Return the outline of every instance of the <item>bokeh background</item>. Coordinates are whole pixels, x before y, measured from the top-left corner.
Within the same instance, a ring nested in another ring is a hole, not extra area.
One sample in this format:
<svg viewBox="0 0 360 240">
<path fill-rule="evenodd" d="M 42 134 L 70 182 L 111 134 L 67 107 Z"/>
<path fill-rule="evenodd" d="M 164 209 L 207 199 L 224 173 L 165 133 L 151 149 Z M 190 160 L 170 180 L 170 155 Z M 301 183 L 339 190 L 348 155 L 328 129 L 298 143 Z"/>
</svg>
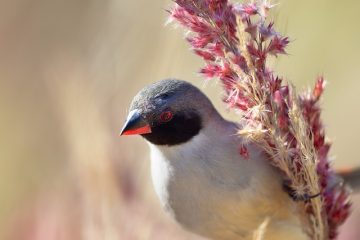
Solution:
<svg viewBox="0 0 360 240">
<path fill-rule="evenodd" d="M 164 25 L 171 2 L 162 0 L 0 0 L 0 17 L 0 239 L 19 240 L 137 239 L 200 239 L 184 231 L 171 221 L 161 210 L 151 187 L 147 144 L 139 137 L 120 138 L 118 134 L 127 113 L 128 106 L 132 98 L 144 85 L 163 78 L 174 77 L 188 80 L 199 86 L 208 94 L 225 116 L 231 117 L 220 100 L 220 89 L 215 82 L 205 83 L 196 73 L 203 62 L 189 51 L 181 30 Z M 360 124 L 359 63 L 360 49 L 360 0 L 302 0 L 280 0 L 274 15 L 279 30 L 288 34 L 292 40 L 287 57 L 282 57 L 273 62 L 274 69 L 300 89 L 312 85 L 316 75 L 324 74 L 329 83 L 323 102 L 324 110 L 323 116 L 327 126 L 328 134 L 334 141 L 332 153 L 336 158 L 334 163 L 336 168 L 360 166 L 359 149 Z M 341 231 L 341 239 L 359 239 L 358 225 L 360 198 L 354 197 L 354 214 Z"/>
</svg>

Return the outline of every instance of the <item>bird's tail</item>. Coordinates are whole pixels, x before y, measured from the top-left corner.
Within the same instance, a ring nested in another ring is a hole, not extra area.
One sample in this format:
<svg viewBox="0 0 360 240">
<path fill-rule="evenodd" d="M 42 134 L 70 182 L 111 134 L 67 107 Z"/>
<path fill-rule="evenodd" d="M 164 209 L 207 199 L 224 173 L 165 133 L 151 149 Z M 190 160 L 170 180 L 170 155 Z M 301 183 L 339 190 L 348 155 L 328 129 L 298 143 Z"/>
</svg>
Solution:
<svg viewBox="0 0 360 240">
<path fill-rule="evenodd" d="M 345 183 L 349 185 L 355 192 L 360 192 L 360 168 L 356 168 L 358 169 L 344 169 L 337 171 L 338 175 L 342 177 Z"/>
</svg>

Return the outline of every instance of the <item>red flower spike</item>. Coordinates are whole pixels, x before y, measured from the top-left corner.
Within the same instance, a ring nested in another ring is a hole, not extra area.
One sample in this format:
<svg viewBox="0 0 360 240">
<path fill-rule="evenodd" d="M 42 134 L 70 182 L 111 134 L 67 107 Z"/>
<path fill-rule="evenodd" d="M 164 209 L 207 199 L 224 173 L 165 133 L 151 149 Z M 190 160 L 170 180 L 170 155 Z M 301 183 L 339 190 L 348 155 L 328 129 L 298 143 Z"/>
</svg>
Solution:
<svg viewBox="0 0 360 240">
<path fill-rule="evenodd" d="M 239 150 L 240 155 L 246 160 L 250 159 L 249 158 L 249 153 L 247 148 L 243 145 L 242 145 Z"/>
<path fill-rule="evenodd" d="M 280 91 L 281 90 L 277 90 L 276 92 L 275 90 L 274 97 L 274 101 L 277 105 L 278 107 L 282 108 L 284 104 L 284 100 Z"/>
<path fill-rule="evenodd" d="M 221 69 L 221 74 L 222 76 L 226 76 L 231 75 L 232 71 L 232 69 L 231 69 L 229 64 L 228 63 L 224 63 Z"/>
<path fill-rule="evenodd" d="M 203 68 L 200 71 L 200 73 L 204 75 L 207 78 L 212 78 L 219 75 L 221 70 L 221 67 L 217 65 L 213 64 L 209 64 L 207 65 Z"/>
<path fill-rule="evenodd" d="M 199 37 L 187 38 L 187 40 L 191 45 L 194 48 L 202 48 L 206 47 L 211 41 L 213 39 L 209 36 L 207 37 Z"/>
<path fill-rule="evenodd" d="M 289 96 L 289 87 L 287 86 L 283 86 L 280 88 L 280 92 L 281 94 L 284 98 Z"/>
<path fill-rule="evenodd" d="M 280 129 L 285 130 L 287 129 L 289 120 L 288 121 L 288 117 L 284 114 L 283 113 L 279 115 L 278 118 L 278 125 Z"/>
<path fill-rule="evenodd" d="M 261 35 L 261 40 L 264 41 L 265 41 L 274 36 L 278 34 L 273 30 L 273 25 L 274 23 L 272 22 L 270 23 L 266 26 L 263 24 L 260 26 L 259 27 L 259 32 Z"/>
<path fill-rule="evenodd" d="M 288 37 L 283 37 L 275 36 L 271 41 L 267 49 L 268 53 L 272 55 L 276 56 L 279 54 L 286 54 L 285 48 L 288 44 L 289 42 Z"/>
<path fill-rule="evenodd" d="M 258 30 L 258 26 L 256 24 L 252 24 L 250 20 L 251 19 L 247 19 L 247 26 L 245 30 L 248 34 L 249 33 L 252 39 L 255 40 L 257 39 Z"/>
<path fill-rule="evenodd" d="M 197 49 L 194 49 L 194 51 L 197 55 L 201 56 L 204 60 L 209 61 L 213 61 L 215 60 L 215 56 L 212 54 L 210 52 Z"/>
<path fill-rule="evenodd" d="M 321 96 L 325 88 L 326 83 L 323 76 L 321 76 L 317 79 L 313 92 L 313 94 L 316 100 L 318 100 Z"/>
<path fill-rule="evenodd" d="M 258 48 L 256 48 L 254 43 L 249 44 L 247 45 L 247 49 L 250 54 L 255 57 L 259 57 L 259 53 L 257 49 Z"/>
<path fill-rule="evenodd" d="M 231 107 L 243 113 L 245 124 L 255 126 L 260 123 L 258 115 L 248 111 L 257 103 L 253 103 L 254 99 L 247 90 L 252 88 L 248 77 L 251 69 L 251 77 L 258 82 L 259 94 L 266 97 L 262 103 L 267 110 L 261 114 L 268 114 L 270 119 L 276 114 L 276 123 L 280 129 L 279 136 L 286 140 L 289 148 L 289 158 L 296 167 L 293 170 L 295 174 L 299 174 L 303 168 L 299 143 L 290 130 L 288 108 L 294 101 L 287 85 L 282 85 L 282 79 L 274 74 L 266 65 L 268 57 L 271 55 L 276 57 L 280 54 L 286 54 L 285 49 L 289 43 L 289 39 L 280 35 L 275 31 L 273 22 L 266 21 L 269 9 L 273 7 L 269 0 L 255 1 L 251 3 L 233 5 L 226 0 L 175 0 L 176 4 L 174 9 L 170 11 L 171 17 L 190 32 L 188 40 L 197 55 L 201 56 L 208 64 L 199 71 L 207 78 L 220 77 L 225 93 L 224 100 Z M 328 154 L 331 145 L 326 141 L 324 127 L 320 116 L 321 112 L 318 101 L 324 91 L 325 83 L 323 77 L 319 77 L 312 92 L 300 95 L 298 98 L 303 117 L 307 124 L 312 137 L 312 142 L 319 160 L 317 167 L 324 215 L 329 229 L 325 238 L 335 239 L 338 227 L 342 224 L 349 214 L 350 205 L 348 201 L 349 192 L 341 186 L 334 187 L 331 183 L 334 177 L 334 173 L 330 165 Z M 243 49 L 240 49 L 236 31 L 240 29 L 237 25 L 236 17 L 240 18 L 248 36 L 245 43 L 249 54 L 249 59 L 245 59 Z M 242 145 L 239 150 L 240 154 L 243 158 L 248 159 L 248 149 Z M 307 203 L 304 208 L 310 215 L 315 213 L 311 203 Z M 276 144 L 269 137 L 264 139 L 270 148 L 276 148 Z M 276 159 L 269 159 L 276 167 Z M 252 62 L 250 67 L 247 61 Z M 304 180 L 304 185 L 309 184 Z M 243 88 L 239 88 L 242 84 Z"/>
<path fill-rule="evenodd" d="M 208 47 L 209 52 L 215 55 L 216 56 L 221 57 L 225 57 L 224 52 L 222 44 L 221 44 L 217 42 L 217 43 L 210 45 Z"/>
<path fill-rule="evenodd" d="M 258 5 L 257 7 L 256 3 L 251 3 L 247 4 L 240 4 L 236 6 L 235 7 L 235 11 L 240 15 L 250 16 L 254 15 L 258 13 Z"/>
<path fill-rule="evenodd" d="M 237 56 L 232 57 L 232 59 L 231 59 L 233 63 L 239 66 L 241 70 L 245 71 L 243 72 L 248 72 L 248 68 L 247 65 L 246 60 L 243 56 L 239 55 L 235 55 Z"/>
</svg>

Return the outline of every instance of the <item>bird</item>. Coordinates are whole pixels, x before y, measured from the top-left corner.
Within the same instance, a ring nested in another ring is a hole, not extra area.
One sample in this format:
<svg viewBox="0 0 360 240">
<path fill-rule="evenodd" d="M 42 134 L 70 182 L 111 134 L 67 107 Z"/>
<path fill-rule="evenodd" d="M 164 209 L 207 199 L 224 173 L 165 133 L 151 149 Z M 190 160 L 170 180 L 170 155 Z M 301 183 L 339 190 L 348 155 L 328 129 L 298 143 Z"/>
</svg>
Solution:
<svg viewBox="0 0 360 240">
<path fill-rule="evenodd" d="M 279 171 L 269 163 L 268 157 L 258 145 L 240 137 L 238 133 L 241 128 L 241 124 L 224 119 L 215 108 L 207 96 L 198 88 L 186 81 L 175 79 L 166 79 L 151 84 L 145 87 L 137 93 L 130 105 L 129 114 L 119 135 L 141 135 L 150 145 L 151 176 L 155 192 L 158 197 L 163 208 L 170 216 L 184 228 L 189 231 L 209 239 L 218 240 L 242 240 L 255 239 L 255 233 L 262 233 L 263 239 L 272 240 L 281 240 L 285 239 L 300 240 L 309 239 L 307 234 L 303 230 L 295 201 L 284 188 L 283 180 Z M 238 152 L 245 145 L 249 154 L 248 158 Z"/>
</svg>

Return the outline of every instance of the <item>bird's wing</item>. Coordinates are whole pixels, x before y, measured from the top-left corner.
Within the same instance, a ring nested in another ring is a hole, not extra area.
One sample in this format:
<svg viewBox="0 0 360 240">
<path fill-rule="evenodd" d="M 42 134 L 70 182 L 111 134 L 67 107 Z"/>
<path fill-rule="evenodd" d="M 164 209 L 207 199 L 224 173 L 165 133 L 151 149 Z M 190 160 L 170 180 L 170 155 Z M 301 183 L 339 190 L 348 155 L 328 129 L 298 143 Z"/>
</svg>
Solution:
<svg viewBox="0 0 360 240">
<path fill-rule="evenodd" d="M 336 173 L 344 179 L 345 183 L 349 185 L 355 191 L 360 191 L 360 168 L 356 168 L 358 169 L 346 169 L 340 170 Z"/>
</svg>

